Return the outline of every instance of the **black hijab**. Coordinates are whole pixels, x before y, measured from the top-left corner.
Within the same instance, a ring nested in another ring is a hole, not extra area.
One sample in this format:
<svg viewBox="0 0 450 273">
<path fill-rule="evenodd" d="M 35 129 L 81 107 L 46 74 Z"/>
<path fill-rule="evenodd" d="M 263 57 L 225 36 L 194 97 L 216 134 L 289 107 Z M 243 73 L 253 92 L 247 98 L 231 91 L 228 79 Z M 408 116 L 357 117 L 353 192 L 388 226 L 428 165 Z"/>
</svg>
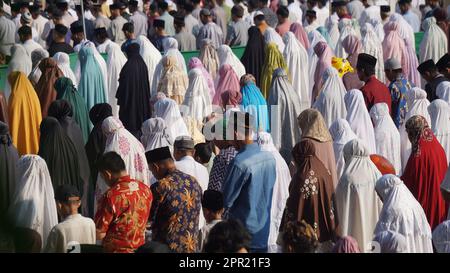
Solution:
<svg viewBox="0 0 450 273">
<path fill-rule="evenodd" d="M 17 173 L 17 169 L 16 165 L 19 158 L 18 153 L 16 149 L 13 145 L 9 133 L 9 129 L 7 123 L 0 122 L 0 224 L 3 223 L 4 217 L 6 214 L 12 198 L 14 193 L 16 182 Z"/>
<path fill-rule="evenodd" d="M 253 26 L 248 29 L 248 37 L 249 37 L 243 56 L 241 57 L 241 61 L 244 66 L 246 70 L 246 73 L 251 74 L 256 78 L 256 84 L 259 88 L 260 84 L 260 77 L 262 69 L 265 59 L 265 44 L 264 37 L 260 31 L 256 26 Z"/>
<path fill-rule="evenodd" d="M 90 178 L 88 198 L 88 203 L 93 205 L 94 199 L 94 194 L 98 175 L 98 171 L 96 165 L 97 161 L 104 152 L 105 149 L 106 139 L 102 131 L 102 124 L 104 120 L 108 117 L 112 116 L 112 109 L 110 105 L 106 103 L 101 103 L 93 106 L 89 112 L 89 116 L 92 123 L 94 127 L 89 135 L 89 137 L 85 147 L 86 152 L 90 169 Z M 93 210 L 89 210 L 92 217 L 93 215 Z"/>
<path fill-rule="evenodd" d="M 81 175 L 79 164 L 79 160 L 76 147 L 57 120 L 53 117 L 44 118 L 40 126 L 40 142 L 39 155 L 46 161 L 51 177 L 54 190 L 59 186 L 64 184 L 68 184 L 76 187 L 81 194 L 83 194 L 83 182 Z"/>
<path fill-rule="evenodd" d="M 144 121 L 151 118 L 150 93 L 150 87 L 148 79 L 148 72 L 147 67 L 139 52 L 139 44 L 133 43 L 127 47 L 126 51 L 128 59 L 120 73 L 119 81 L 119 85 L 116 96 L 118 105 L 120 106 L 119 117 L 126 129 L 130 131 L 133 135 L 139 139 L 141 135 L 141 127 Z"/>
</svg>

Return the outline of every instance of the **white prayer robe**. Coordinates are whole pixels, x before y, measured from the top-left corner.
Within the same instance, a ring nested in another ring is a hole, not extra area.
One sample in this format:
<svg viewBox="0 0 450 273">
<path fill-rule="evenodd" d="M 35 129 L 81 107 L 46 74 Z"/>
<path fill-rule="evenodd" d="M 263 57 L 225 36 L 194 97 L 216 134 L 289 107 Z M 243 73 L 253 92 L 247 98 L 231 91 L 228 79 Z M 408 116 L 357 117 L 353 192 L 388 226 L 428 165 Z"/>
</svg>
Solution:
<svg viewBox="0 0 450 273">
<path fill-rule="evenodd" d="M 433 17 L 429 17 L 423 21 L 422 26 L 425 31 L 424 34 L 423 39 L 420 45 L 420 50 L 419 59 L 420 63 L 421 63 L 431 58 L 435 63 L 439 61 L 440 58 L 448 52 L 448 42 L 447 37 L 440 27 L 436 23 L 436 19 Z"/>
<path fill-rule="evenodd" d="M 435 99 L 428 107 L 428 111 L 430 115 L 431 119 L 431 127 L 435 136 L 444 149 L 446 154 L 447 159 L 447 163 L 450 162 L 450 107 L 447 102 L 439 99 Z"/>
<path fill-rule="evenodd" d="M 335 156 L 336 165 L 336 169 L 339 180 L 340 179 L 344 171 L 345 164 L 343 150 L 344 146 L 350 141 L 357 138 L 357 137 L 350 127 L 349 123 L 344 119 L 340 118 L 333 122 L 333 123 L 329 129 L 331 135 L 333 139 L 333 148 Z"/>
<path fill-rule="evenodd" d="M 373 27 L 370 23 L 366 23 L 365 25 L 361 27 L 361 31 L 363 34 L 362 44 L 363 46 L 363 53 L 365 53 L 373 56 L 379 60 L 384 60 L 382 43 L 379 39 Z M 386 82 L 386 78 L 384 68 L 384 61 L 377 61 L 375 68 L 375 72 L 376 78 L 382 82 Z"/>
<path fill-rule="evenodd" d="M 158 49 L 154 46 L 146 36 L 142 35 L 138 37 L 137 36 L 136 42 L 139 44 L 140 48 L 140 52 L 139 52 L 145 63 L 148 71 L 149 85 L 151 88 L 153 85 L 153 76 L 155 72 L 156 68 L 156 67 L 162 58 L 161 54 Z"/>
<path fill-rule="evenodd" d="M 450 82 L 448 81 L 444 81 L 439 84 L 436 89 L 436 94 L 438 98 L 443 100 L 447 102 L 450 106 Z"/>
<path fill-rule="evenodd" d="M 231 48 L 227 45 L 222 45 L 217 49 L 219 60 L 219 69 L 225 64 L 229 64 L 232 68 L 233 70 L 236 74 L 239 80 L 243 75 L 247 74 L 244 66 L 239 59 L 233 52 Z"/>
<path fill-rule="evenodd" d="M 276 44 L 280 52 L 283 53 L 284 51 L 285 45 L 282 38 L 273 28 L 269 27 L 268 27 L 264 33 L 264 37 L 266 45 L 272 42 Z"/>
<path fill-rule="evenodd" d="M 58 66 L 59 69 L 63 72 L 64 76 L 72 80 L 72 82 L 74 86 L 78 86 L 78 82 L 76 77 L 70 66 L 70 58 L 68 54 L 63 52 L 58 52 L 52 57 L 56 62 Z"/>
<path fill-rule="evenodd" d="M 117 103 L 116 95 L 119 85 L 119 81 L 120 73 L 123 67 L 127 61 L 127 59 L 118 44 L 112 42 L 106 47 L 106 51 L 108 55 L 107 63 L 108 75 L 108 101 L 112 108 L 113 116 L 118 117 L 119 111 L 119 106 Z"/>
</svg>

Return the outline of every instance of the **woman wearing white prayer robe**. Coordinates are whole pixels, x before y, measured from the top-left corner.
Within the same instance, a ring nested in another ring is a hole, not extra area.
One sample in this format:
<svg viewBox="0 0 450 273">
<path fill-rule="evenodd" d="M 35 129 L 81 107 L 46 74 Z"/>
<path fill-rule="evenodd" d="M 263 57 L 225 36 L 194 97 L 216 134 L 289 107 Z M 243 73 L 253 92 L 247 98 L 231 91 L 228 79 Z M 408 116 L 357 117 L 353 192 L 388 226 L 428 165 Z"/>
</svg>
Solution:
<svg viewBox="0 0 450 273">
<path fill-rule="evenodd" d="M 275 159 L 276 163 L 276 180 L 273 189 L 271 211 L 270 215 L 271 219 L 270 223 L 268 243 L 268 253 L 272 253 L 281 252 L 281 247 L 277 243 L 278 234 L 287 198 L 289 197 L 289 186 L 291 179 L 289 168 L 285 161 L 274 145 L 271 135 L 266 132 L 260 132 L 258 135 L 258 144 L 262 151 L 266 151 L 271 153 Z"/>
<path fill-rule="evenodd" d="M 436 94 L 438 98 L 443 100 L 447 102 L 450 106 L 450 82 L 448 81 L 443 81 L 437 86 L 436 90 Z"/>
<path fill-rule="evenodd" d="M 335 156 L 337 174 L 339 179 L 340 179 L 344 171 L 345 164 L 343 150 L 344 146 L 350 141 L 357 138 L 357 137 L 350 127 L 349 123 L 344 119 L 340 118 L 333 122 L 329 130 L 331 135 L 333 139 L 333 148 Z"/>
<path fill-rule="evenodd" d="M 352 89 L 346 93 L 344 99 L 347 111 L 347 116 L 346 118 L 350 126 L 359 139 L 361 139 L 369 150 L 370 154 L 376 154 L 376 149 L 374 129 L 361 91 L 356 89 Z"/>
<path fill-rule="evenodd" d="M 178 104 L 172 99 L 168 98 L 162 93 L 158 93 L 158 99 L 154 105 L 154 109 L 153 116 L 156 117 L 162 118 L 165 122 L 167 126 L 169 134 L 172 140 L 175 140 L 178 136 L 189 135 L 187 127 L 181 115 Z"/>
<path fill-rule="evenodd" d="M 349 35 L 351 34 L 357 36 L 355 37 L 359 37 L 361 36 L 355 28 L 352 19 L 347 19 L 343 18 L 345 19 L 341 19 L 338 25 L 340 34 L 339 38 L 336 44 L 335 53 L 337 57 L 342 58 L 347 58 L 348 55 L 342 45 L 342 41 Z"/>
<path fill-rule="evenodd" d="M 383 203 L 383 207 L 380 214 L 379 219 L 374 232 L 375 235 L 384 231 L 392 231 L 397 232 L 405 236 L 407 245 L 406 252 L 411 253 L 433 253 L 431 228 L 428 222 L 424 211 L 420 204 L 414 197 L 410 191 L 398 177 L 390 174 L 381 177 L 376 184 L 375 189 Z"/>
<path fill-rule="evenodd" d="M 432 233 L 432 241 L 437 253 L 450 253 L 450 221 L 444 221 L 444 222 L 440 224 L 436 227 Z"/>
<path fill-rule="evenodd" d="M 144 122 L 141 129 L 142 133 L 141 140 L 146 152 L 159 148 L 168 146 L 172 151 L 173 141 L 170 137 L 169 133 L 167 131 L 167 127 L 164 119 L 158 117 L 156 118 L 151 118 Z"/>
<path fill-rule="evenodd" d="M 450 106 L 444 101 L 440 99 L 435 99 L 428 107 L 428 111 L 430 115 L 431 119 L 431 127 L 433 132 L 437 139 L 444 149 L 446 154 L 447 159 L 447 163 L 450 162 Z"/>
<path fill-rule="evenodd" d="M 415 87 L 411 89 L 406 93 L 408 111 L 405 116 L 405 121 L 403 125 L 399 129 L 401 141 L 401 152 L 402 170 L 402 174 L 407 163 L 411 153 L 411 144 L 409 140 L 408 135 L 405 128 L 406 121 L 410 118 L 416 115 L 422 116 L 427 120 L 428 124 L 431 124 L 431 118 L 428 111 L 428 107 L 430 103 L 427 99 L 427 94 L 422 88 Z"/>
<path fill-rule="evenodd" d="M 217 50 L 218 55 L 219 59 L 219 70 L 224 64 L 228 64 L 232 67 L 238 78 L 239 80 L 243 75 L 247 74 L 244 66 L 241 62 L 233 52 L 231 48 L 227 45 L 221 45 Z"/>
<path fill-rule="evenodd" d="M 150 87 L 152 86 L 153 76 L 155 72 L 156 67 L 161 59 L 162 58 L 161 54 L 155 47 L 148 39 L 145 35 L 140 35 L 136 40 L 136 41 L 140 46 L 140 52 L 139 52 L 145 63 L 147 67 Z"/>
<path fill-rule="evenodd" d="M 314 30 L 308 33 L 308 35 L 309 43 L 310 41 L 310 46 L 307 51 L 308 53 L 308 58 L 309 70 L 308 74 L 310 79 L 314 79 L 314 76 L 317 65 L 319 59 L 317 55 L 316 55 L 314 51 L 314 47 L 321 41 L 326 42 L 325 38 L 316 30 Z M 311 80 L 309 82 L 309 89 L 308 93 L 312 96 L 312 91 L 314 86 L 314 82 L 315 81 Z"/>
<path fill-rule="evenodd" d="M 405 253 L 407 249 L 407 244 L 406 237 L 401 234 L 400 233 L 389 230 L 378 233 L 375 236 L 373 240 L 379 244 L 379 248 L 375 247 L 373 253 Z"/>
<path fill-rule="evenodd" d="M 424 33 L 422 41 L 420 45 L 420 50 L 419 59 L 420 63 L 421 63 L 427 60 L 432 59 L 435 63 L 439 61 L 440 58 L 448 52 L 448 42 L 446 34 L 443 31 L 436 23 L 435 17 L 429 17 L 423 21 L 422 26 Z"/>
<path fill-rule="evenodd" d="M 285 45 L 282 38 L 273 28 L 269 27 L 268 27 L 264 33 L 264 37 L 266 45 L 272 42 L 276 44 L 279 50 L 283 53 L 284 51 Z"/>
<path fill-rule="evenodd" d="M 375 191 L 375 185 L 377 181 L 382 175 L 370 158 L 370 154 L 367 148 L 361 140 L 357 139 L 353 139 L 347 143 L 344 147 L 345 168 L 343 174 L 338 183 L 335 196 L 340 228 L 341 236 L 352 236 L 358 243 L 361 252 L 369 252 L 373 235 L 373 231 L 377 223 L 382 204 Z"/>
<path fill-rule="evenodd" d="M 19 175 L 14 196 L 10 205 L 9 211 L 9 215 L 14 226 L 19 227 L 33 229 L 41 235 L 42 243 L 42 247 L 46 246 L 47 239 L 50 232 L 53 227 L 58 224 L 58 217 L 57 213 L 53 187 L 49 171 L 45 160 L 37 155 L 25 155 L 20 158 L 17 166 Z"/>
<path fill-rule="evenodd" d="M 300 98 L 300 102 L 301 110 L 300 112 L 310 107 L 311 103 L 311 94 L 308 89 L 309 87 L 309 83 L 308 58 L 308 54 L 306 50 L 303 46 L 298 40 L 293 33 L 289 31 L 284 35 L 283 40 L 286 45 L 283 54 L 288 68 L 289 78 L 292 82 L 292 87 L 296 91 Z"/>
<path fill-rule="evenodd" d="M 335 18 L 334 16 L 330 16 L 328 21 L 328 18 L 327 21 L 326 27 L 329 35 L 329 45 L 334 51 L 335 49 L 339 39 L 340 33 L 338 25 L 339 23 L 339 18 Z"/>
<path fill-rule="evenodd" d="M 330 67 L 325 70 L 323 77 L 323 84 L 321 89 L 320 94 L 313 106 L 313 108 L 317 109 L 322 115 L 328 128 L 331 126 L 334 121 L 340 118 L 346 118 L 347 114 L 346 105 L 345 107 L 344 98 L 346 93 L 346 89 L 343 83 L 341 78 L 339 77 L 338 72 L 334 67 Z"/>
<path fill-rule="evenodd" d="M 108 101 L 112 108 L 113 116 L 118 117 L 119 110 L 119 106 L 117 103 L 116 95 L 119 84 L 119 79 L 120 73 L 123 67 L 127 61 L 127 59 L 121 50 L 120 46 L 116 43 L 111 43 L 106 46 L 106 51 L 108 55 L 107 63 L 108 75 Z"/>
<path fill-rule="evenodd" d="M 370 23 L 367 23 L 360 29 L 363 34 L 362 42 L 363 48 L 362 52 L 374 56 L 378 60 L 384 60 L 383 54 L 383 50 L 382 43 L 379 39 L 373 27 Z M 382 82 L 386 82 L 386 78 L 384 70 L 384 61 L 377 61 L 375 68 L 375 72 L 376 78 Z"/>
<path fill-rule="evenodd" d="M 389 113 L 389 109 L 387 103 L 377 103 L 371 108 L 370 113 L 374 126 L 375 137 L 376 143 L 376 154 L 380 155 L 388 159 L 390 163 L 394 166 L 396 174 L 401 175 L 401 151 L 400 134 L 391 117 Z"/>
<path fill-rule="evenodd" d="M 65 77 L 71 79 L 74 86 L 78 86 L 78 82 L 76 77 L 70 66 L 70 58 L 68 54 L 63 52 L 58 52 L 52 57 L 56 62 L 59 69 L 63 72 L 64 76 Z"/>
<path fill-rule="evenodd" d="M 12 72 L 17 71 L 23 72 L 27 77 L 32 71 L 32 62 L 30 57 L 23 46 L 19 44 L 15 44 L 15 45 L 11 47 L 11 59 L 8 65 L 7 76 Z M 4 93 L 6 101 L 8 101 L 11 92 L 11 88 L 8 80 L 6 80 Z"/>
</svg>

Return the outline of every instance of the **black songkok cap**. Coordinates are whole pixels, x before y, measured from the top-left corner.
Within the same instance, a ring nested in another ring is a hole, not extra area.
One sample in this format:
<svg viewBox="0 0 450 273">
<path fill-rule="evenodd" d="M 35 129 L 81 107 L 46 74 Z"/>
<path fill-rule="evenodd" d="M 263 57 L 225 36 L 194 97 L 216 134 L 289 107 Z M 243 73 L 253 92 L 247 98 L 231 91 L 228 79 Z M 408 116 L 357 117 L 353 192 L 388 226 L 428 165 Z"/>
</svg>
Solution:
<svg viewBox="0 0 450 273">
<path fill-rule="evenodd" d="M 317 17 L 316 12 L 317 11 L 311 10 L 307 10 L 306 12 L 306 16 L 308 16 Z"/>
<path fill-rule="evenodd" d="M 437 68 L 433 60 L 431 59 L 429 59 L 420 64 L 417 68 L 418 72 L 422 74 L 427 71 L 434 70 L 438 69 Z"/>
<path fill-rule="evenodd" d="M 165 146 L 166 147 L 163 147 L 148 151 L 145 153 L 147 161 L 147 162 L 152 163 L 153 163 L 168 159 L 172 159 L 172 158 L 169 147 Z"/>
<path fill-rule="evenodd" d="M 384 5 L 380 6 L 380 11 L 386 13 L 390 12 L 390 10 L 391 10 L 389 5 Z"/>
<path fill-rule="evenodd" d="M 64 184 L 56 188 L 55 193 L 55 200 L 64 203 L 70 201 L 70 198 L 77 197 L 81 197 L 80 193 L 79 192 L 74 186 L 68 184 Z"/>
<path fill-rule="evenodd" d="M 84 32 L 83 30 L 83 26 L 82 24 L 78 22 L 75 22 L 71 24 L 70 29 L 72 34 Z"/>
<path fill-rule="evenodd" d="M 363 66 L 375 67 L 377 62 L 377 59 L 373 56 L 365 53 L 361 53 L 358 55 L 357 66 L 358 67 L 365 67 Z"/>
<path fill-rule="evenodd" d="M 450 56 L 447 52 L 446 54 L 442 56 L 436 64 L 436 66 L 439 70 L 443 70 L 449 68 L 450 60 Z"/>
<path fill-rule="evenodd" d="M 68 31 L 68 28 L 61 24 L 59 24 L 55 25 L 55 28 L 54 28 L 56 32 L 62 35 L 66 35 Z"/>
<path fill-rule="evenodd" d="M 334 8 L 339 7 L 346 6 L 347 2 L 345 1 L 335 1 L 331 3 L 332 7 Z"/>
<path fill-rule="evenodd" d="M 165 26 L 165 22 L 164 20 L 156 19 L 153 21 L 153 26 L 156 27 L 164 28 Z"/>
</svg>

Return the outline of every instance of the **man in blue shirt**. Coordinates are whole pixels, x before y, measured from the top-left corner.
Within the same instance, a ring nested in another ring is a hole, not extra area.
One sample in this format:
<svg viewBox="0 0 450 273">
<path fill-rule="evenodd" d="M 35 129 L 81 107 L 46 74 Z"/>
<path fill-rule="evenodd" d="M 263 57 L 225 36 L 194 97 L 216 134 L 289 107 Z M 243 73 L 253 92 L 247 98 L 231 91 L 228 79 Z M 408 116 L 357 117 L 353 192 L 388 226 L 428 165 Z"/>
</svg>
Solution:
<svg viewBox="0 0 450 273">
<path fill-rule="evenodd" d="M 421 23 L 419 18 L 417 14 L 414 13 L 411 9 L 411 0 L 399 0 L 398 2 L 399 8 L 404 19 L 409 23 L 412 28 L 414 32 L 419 32 L 420 30 Z"/>
<path fill-rule="evenodd" d="M 224 204 L 228 211 L 230 219 L 236 219 L 241 221 L 252 236 L 252 240 L 250 246 L 252 252 L 267 252 L 267 246 L 269 234 L 271 202 L 273 189 L 276 178 L 276 166 L 275 160 L 271 153 L 267 152 L 261 150 L 257 143 L 253 143 L 253 118 L 249 113 L 233 112 L 228 124 L 227 132 L 234 132 L 234 142 L 238 152 L 236 156 L 228 167 L 226 176 L 223 187 L 224 200 Z"/>
<path fill-rule="evenodd" d="M 121 49 L 124 52 L 126 52 L 126 49 L 131 43 L 135 43 L 136 41 L 136 36 L 134 32 L 134 27 L 133 23 L 129 22 L 123 25 L 122 31 L 124 32 L 126 39 L 126 41 L 122 44 Z"/>
</svg>

